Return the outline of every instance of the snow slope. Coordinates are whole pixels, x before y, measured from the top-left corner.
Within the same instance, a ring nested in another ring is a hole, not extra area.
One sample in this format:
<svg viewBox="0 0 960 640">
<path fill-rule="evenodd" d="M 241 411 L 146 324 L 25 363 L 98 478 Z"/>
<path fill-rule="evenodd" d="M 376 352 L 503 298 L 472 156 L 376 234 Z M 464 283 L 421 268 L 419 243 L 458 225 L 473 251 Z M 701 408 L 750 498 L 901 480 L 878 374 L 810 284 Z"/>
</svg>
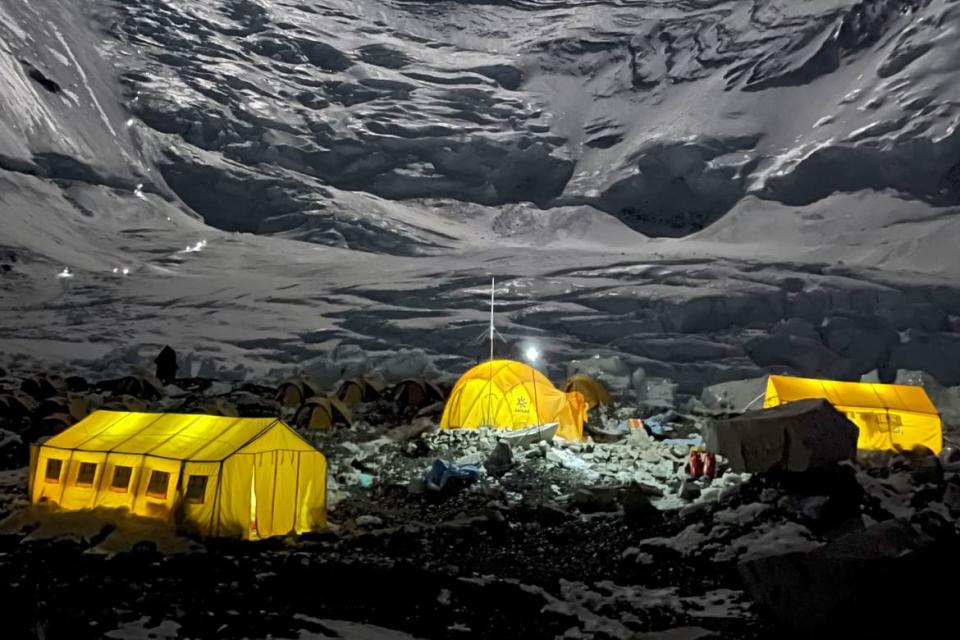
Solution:
<svg viewBox="0 0 960 640">
<path fill-rule="evenodd" d="M 483 288 L 493 274 L 502 282 L 498 321 L 510 342 L 539 341 L 554 374 L 571 356 L 620 355 L 632 369 L 677 380 L 682 391 L 774 370 L 853 377 L 875 368 L 890 379 L 898 368 L 927 369 L 946 384 L 960 384 L 956 243 L 960 199 L 959 4 L 946 0 L 808 1 L 428 2 L 357 0 L 123 0 L 74 3 L 61 1 L 0 4 L 0 348 L 16 366 L 79 360 L 98 368 L 137 358 L 129 346 L 172 345 L 258 372 L 323 363 L 337 343 L 353 343 L 377 356 L 410 346 L 424 349 L 453 371 L 483 354 L 472 342 L 484 323 Z"/>
</svg>

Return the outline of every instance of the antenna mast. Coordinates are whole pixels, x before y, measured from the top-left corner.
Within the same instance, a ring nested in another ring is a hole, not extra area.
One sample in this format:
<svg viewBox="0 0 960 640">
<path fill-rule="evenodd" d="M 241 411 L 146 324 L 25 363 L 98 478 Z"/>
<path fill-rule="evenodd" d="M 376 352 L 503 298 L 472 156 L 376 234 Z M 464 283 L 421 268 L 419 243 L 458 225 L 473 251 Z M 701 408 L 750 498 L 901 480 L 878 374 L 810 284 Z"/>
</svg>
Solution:
<svg viewBox="0 0 960 640">
<path fill-rule="evenodd" d="M 494 360 L 494 348 L 495 334 L 496 332 L 494 322 L 494 310 L 495 282 L 495 278 L 491 276 L 490 305 L 489 339 L 490 345 L 490 360 Z"/>
</svg>

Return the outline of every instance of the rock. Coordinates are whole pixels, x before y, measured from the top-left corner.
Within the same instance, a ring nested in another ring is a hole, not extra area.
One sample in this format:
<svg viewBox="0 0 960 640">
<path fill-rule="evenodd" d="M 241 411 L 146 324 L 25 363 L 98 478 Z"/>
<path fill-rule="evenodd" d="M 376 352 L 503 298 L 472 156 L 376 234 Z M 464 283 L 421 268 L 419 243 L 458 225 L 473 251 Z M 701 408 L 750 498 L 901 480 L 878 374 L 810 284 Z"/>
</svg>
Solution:
<svg viewBox="0 0 960 640">
<path fill-rule="evenodd" d="M 586 374 L 601 382 L 614 396 L 625 397 L 631 386 L 631 372 L 629 367 L 619 356 L 605 357 L 596 357 L 571 361 L 567 368 L 567 377 L 577 374 Z"/>
<path fill-rule="evenodd" d="M 395 442 L 404 442 L 420 436 L 423 434 L 437 429 L 437 425 L 432 420 L 426 419 L 417 419 L 409 424 L 398 427 L 389 431 L 386 437 Z"/>
<path fill-rule="evenodd" d="M 621 505 L 623 509 L 625 521 L 629 524 L 642 524 L 659 517 L 660 513 L 652 504 L 650 500 L 650 487 L 634 482 L 624 489 L 621 499 Z"/>
<path fill-rule="evenodd" d="M 950 333 L 934 333 L 908 332 L 907 339 L 894 348 L 890 356 L 887 368 L 891 370 L 903 369 L 924 371 L 932 375 L 941 384 L 947 386 L 960 385 L 960 369 L 954 365 L 960 358 L 960 336 Z"/>
<path fill-rule="evenodd" d="M 943 494 L 942 501 L 945 506 L 952 515 L 956 517 L 960 517 L 960 485 L 956 481 L 947 483 Z"/>
<path fill-rule="evenodd" d="M 156 378 L 165 384 L 170 384 L 175 380 L 178 368 L 176 351 L 168 345 L 163 347 L 154 360 L 156 367 Z"/>
<path fill-rule="evenodd" d="M 484 462 L 484 466 L 489 474 L 494 475 L 501 475 L 510 469 L 514 465 L 514 460 L 512 448 L 504 442 L 498 442 L 494 449 Z"/>
<path fill-rule="evenodd" d="M 842 379 L 854 379 L 867 371 L 885 366 L 890 354 L 899 341 L 898 333 L 878 317 L 871 315 L 848 315 L 832 316 L 826 319 L 821 328 L 821 333 L 828 348 L 842 358 L 843 362 L 836 365 L 832 373 L 834 377 Z"/>
<path fill-rule="evenodd" d="M 680 487 L 679 496 L 682 500 L 692 501 L 701 496 L 701 488 L 695 481 L 688 479 L 684 479 Z"/>
<path fill-rule="evenodd" d="M 906 611 L 920 610 L 933 592 L 930 576 L 940 574 L 938 554 L 929 553 L 933 541 L 908 524 L 893 520 L 874 525 L 862 531 L 845 535 L 825 546 L 810 550 L 756 558 L 741 562 L 738 567 L 748 592 L 760 604 L 787 630 L 811 635 L 816 631 L 826 631 L 832 638 L 838 630 L 856 630 L 856 637 L 873 637 L 878 633 L 886 637 L 895 621 L 889 616 L 877 616 L 876 604 L 888 596 L 891 585 L 912 586 L 898 591 L 897 606 Z M 916 588 L 931 584 L 931 588 Z"/>
<path fill-rule="evenodd" d="M 412 495 L 420 495 L 426 493 L 426 484 L 422 478 L 415 478 L 409 482 L 407 486 L 407 491 Z"/>
<path fill-rule="evenodd" d="M 533 515 L 537 522 L 546 525 L 554 525 L 561 524 L 569 520 L 571 516 L 566 512 L 557 506 L 549 503 L 543 503 L 536 506 Z"/>
<path fill-rule="evenodd" d="M 576 490 L 571 499 L 571 505 L 583 513 L 613 512 L 618 510 L 618 493 L 621 489 L 617 487 L 593 487 L 591 488 L 581 488 Z"/>
<path fill-rule="evenodd" d="M 477 466 L 484 462 L 485 457 L 483 453 L 478 451 L 474 451 L 455 460 L 455 464 L 459 466 L 468 465 Z"/>
<path fill-rule="evenodd" d="M 640 396 L 642 392 L 644 382 L 646 378 L 646 370 L 639 366 L 631 375 L 631 387 L 636 397 Z"/>
<path fill-rule="evenodd" d="M 823 345 L 818 339 L 782 333 L 754 338 L 746 343 L 744 348 L 753 362 L 759 366 L 766 367 L 778 365 L 791 367 L 802 374 L 814 377 L 828 375 L 837 363 L 839 359 L 838 355 Z"/>
<path fill-rule="evenodd" d="M 785 320 L 782 320 L 771 326 L 769 333 L 776 334 L 791 335 L 810 339 L 819 342 L 821 338 L 820 334 L 811 322 L 802 318 L 796 317 L 792 317 Z"/>
<path fill-rule="evenodd" d="M 629 487 L 638 489 L 648 496 L 657 497 L 661 497 L 664 495 L 664 491 L 662 487 L 645 482 L 639 478 L 643 477 L 643 475 L 638 473 L 637 475 Z"/>
<path fill-rule="evenodd" d="M 676 406 L 676 396 L 678 385 L 674 382 L 665 378 L 651 378 L 649 377 L 644 379 L 640 386 L 637 399 L 643 406 L 658 408 L 671 408 Z"/>
<path fill-rule="evenodd" d="M 931 483 L 940 485 L 944 478 L 944 471 L 943 466 L 939 458 L 927 449 L 924 449 L 911 452 L 907 455 L 911 470 L 911 476 L 914 482 L 921 484 Z"/>
<path fill-rule="evenodd" d="M 762 406 L 767 383 L 767 376 L 759 378 L 726 382 L 704 388 L 701 394 L 701 401 L 707 409 L 716 410 L 724 410 L 745 411 L 750 406 Z"/>
<path fill-rule="evenodd" d="M 362 527 L 369 527 L 382 526 L 384 521 L 379 517 L 374 515 L 359 515 L 355 520 L 356 525 Z"/>
<path fill-rule="evenodd" d="M 704 440 L 708 451 L 724 456 L 733 471 L 754 473 L 774 470 L 799 471 L 822 467 L 855 457 L 859 429 L 824 399 L 810 399 L 790 403 L 776 407 L 748 412 L 735 419 L 710 421 L 704 429 Z"/>
</svg>

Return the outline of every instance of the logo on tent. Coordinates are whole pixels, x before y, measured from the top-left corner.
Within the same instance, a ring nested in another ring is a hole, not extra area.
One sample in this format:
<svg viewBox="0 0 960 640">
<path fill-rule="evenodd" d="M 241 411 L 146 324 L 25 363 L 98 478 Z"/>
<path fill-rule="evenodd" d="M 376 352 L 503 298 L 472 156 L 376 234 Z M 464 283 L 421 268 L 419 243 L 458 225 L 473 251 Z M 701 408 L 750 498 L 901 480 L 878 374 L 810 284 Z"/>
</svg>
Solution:
<svg viewBox="0 0 960 640">
<path fill-rule="evenodd" d="M 516 411 L 521 412 L 527 412 L 529 409 L 527 398 L 521 396 L 517 398 L 516 405 Z"/>
</svg>

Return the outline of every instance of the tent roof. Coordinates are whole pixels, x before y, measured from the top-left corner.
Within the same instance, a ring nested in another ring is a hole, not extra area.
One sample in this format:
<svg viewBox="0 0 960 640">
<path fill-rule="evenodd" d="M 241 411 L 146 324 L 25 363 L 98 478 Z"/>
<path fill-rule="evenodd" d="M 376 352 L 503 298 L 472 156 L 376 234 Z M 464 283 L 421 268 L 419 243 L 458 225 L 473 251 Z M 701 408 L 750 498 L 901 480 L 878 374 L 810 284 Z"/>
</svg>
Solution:
<svg viewBox="0 0 960 640">
<path fill-rule="evenodd" d="M 923 388 L 918 386 L 869 383 L 861 383 L 769 375 L 767 398 L 771 397 L 772 390 L 781 403 L 808 398 L 825 398 L 836 406 L 867 409 L 887 409 L 939 416 L 937 410 Z"/>
<path fill-rule="evenodd" d="M 480 380 L 491 383 L 498 388 L 505 391 L 522 384 L 531 383 L 553 389 L 554 385 L 538 370 L 526 364 L 510 360 L 493 360 L 475 366 L 466 372 L 457 382 L 456 387 L 471 380 Z"/>
<path fill-rule="evenodd" d="M 270 450 L 287 449 L 309 451 L 316 450 L 288 426 L 277 418 L 237 418 L 204 415 L 98 411 L 47 441 L 42 446 L 81 451 L 122 453 L 192 461 L 219 461 L 267 437 L 271 440 Z"/>
</svg>

